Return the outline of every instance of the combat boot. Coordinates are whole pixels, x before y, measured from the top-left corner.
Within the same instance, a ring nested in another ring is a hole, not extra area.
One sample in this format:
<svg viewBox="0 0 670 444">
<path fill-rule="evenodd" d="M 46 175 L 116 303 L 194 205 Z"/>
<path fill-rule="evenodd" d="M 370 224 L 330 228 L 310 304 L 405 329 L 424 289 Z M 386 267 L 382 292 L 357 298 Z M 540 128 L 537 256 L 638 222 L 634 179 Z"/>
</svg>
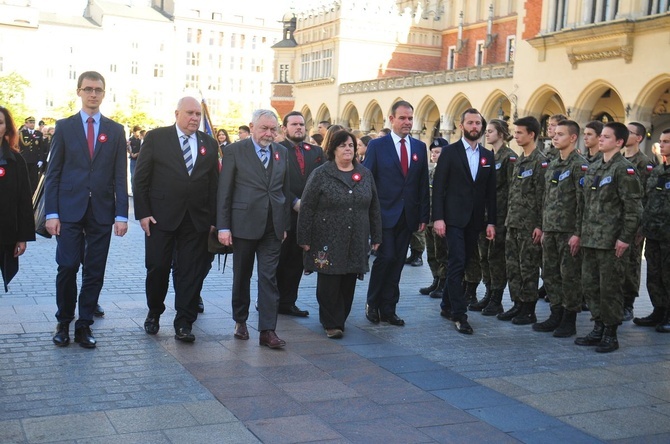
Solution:
<svg viewBox="0 0 670 444">
<path fill-rule="evenodd" d="M 560 324 L 554 331 L 553 334 L 554 337 L 563 338 L 572 336 L 576 334 L 576 318 L 578 313 L 570 310 L 564 309 Z"/>
<path fill-rule="evenodd" d="M 512 323 L 516 325 L 526 325 L 535 323 L 537 320 L 535 312 L 535 309 L 537 301 L 531 302 L 523 302 L 520 313 L 512 319 Z"/>
<path fill-rule="evenodd" d="M 595 351 L 599 353 L 608 353 L 617 350 L 619 347 L 617 336 L 617 325 L 612 326 L 606 326 L 604 329 L 604 333 L 601 341 L 596 348 Z"/>
<path fill-rule="evenodd" d="M 581 346 L 595 346 L 599 345 L 603 337 L 604 325 L 602 321 L 596 320 L 593 329 L 590 333 L 583 337 L 579 337 L 575 339 L 574 344 Z"/>
<path fill-rule="evenodd" d="M 470 305 L 478 303 L 477 299 L 476 290 L 479 284 L 480 283 L 467 282 L 467 280 L 464 284 L 464 295 L 466 303 Z"/>
<path fill-rule="evenodd" d="M 514 301 L 514 305 L 508 310 L 504 312 L 497 315 L 497 319 L 500 320 L 505 321 L 509 321 L 511 320 L 521 312 L 522 303 L 518 301 Z"/>
<path fill-rule="evenodd" d="M 469 305 L 468 308 L 471 311 L 481 311 L 486 307 L 487 307 L 491 299 L 491 294 L 490 285 L 486 285 L 486 290 L 483 298 L 478 302 Z"/>
<path fill-rule="evenodd" d="M 663 319 L 656 327 L 656 331 L 662 333 L 670 333 L 670 309 L 665 308 L 665 311 Z"/>
<path fill-rule="evenodd" d="M 432 283 L 427 287 L 420 288 L 419 293 L 423 295 L 428 295 L 437 288 L 438 282 L 439 282 L 439 278 L 438 277 L 434 277 Z"/>
<path fill-rule="evenodd" d="M 562 317 L 563 317 L 564 309 L 561 305 L 550 306 L 551 313 L 549 318 L 543 322 L 533 324 L 532 329 L 539 332 L 553 332 L 560 325 Z"/>
<path fill-rule="evenodd" d="M 635 325 L 646 327 L 654 327 L 662 322 L 665 313 L 665 309 L 657 307 L 654 307 L 652 313 L 645 317 L 641 318 L 637 318 L 637 317 L 632 320 Z"/>
<path fill-rule="evenodd" d="M 500 314 L 502 314 L 504 310 L 502 305 L 502 301 L 503 295 L 504 290 L 491 290 L 491 296 L 490 301 L 486 307 L 482 311 L 482 315 L 487 316 L 494 316 Z"/>
<path fill-rule="evenodd" d="M 443 297 L 444 290 L 446 283 L 446 279 L 439 278 L 437 286 L 429 295 L 430 298 L 439 299 Z"/>
</svg>

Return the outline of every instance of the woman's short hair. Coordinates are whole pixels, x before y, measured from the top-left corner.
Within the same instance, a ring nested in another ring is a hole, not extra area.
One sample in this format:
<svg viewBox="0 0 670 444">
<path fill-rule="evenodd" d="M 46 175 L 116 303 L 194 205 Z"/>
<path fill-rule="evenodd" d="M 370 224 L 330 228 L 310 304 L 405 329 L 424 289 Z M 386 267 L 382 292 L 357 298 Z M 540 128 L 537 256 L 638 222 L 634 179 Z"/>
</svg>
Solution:
<svg viewBox="0 0 670 444">
<path fill-rule="evenodd" d="M 340 130 L 331 134 L 328 145 L 326 148 L 326 156 L 329 161 L 334 161 L 335 157 L 335 152 L 338 147 L 342 144 L 346 142 L 348 138 L 352 139 L 354 151 L 354 158 L 353 162 L 356 163 L 356 156 L 357 140 L 355 136 L 351 133 L 345 130 Z"/>
</svg>

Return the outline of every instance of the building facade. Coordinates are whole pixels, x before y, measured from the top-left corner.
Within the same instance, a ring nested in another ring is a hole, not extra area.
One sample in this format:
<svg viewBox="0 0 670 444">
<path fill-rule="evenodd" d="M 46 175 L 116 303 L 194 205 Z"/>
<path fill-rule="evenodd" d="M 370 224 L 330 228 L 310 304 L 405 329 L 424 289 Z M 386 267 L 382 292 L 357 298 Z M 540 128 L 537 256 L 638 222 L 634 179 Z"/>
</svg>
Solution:
<svg viewBox="0 0 670 444">
<path fill-rule="evenodd" d="M 505 0 L 489 1 L 439 0 L 411 1 L 341 0 L 310 10 L 299 11 L 284 15 L 284 38 L 276 45 L 272 104 L 281 113 L 293 109 L 301 110 L 310 123 L 326 120 L 369 133 L 387 125 L 391 105 L 398 99 L 407 100 L 415 106 L 414 135 L 427 142 L 438 136 L 449 138 L 460 137 L 457 131 L 461 113 L 470 106 L 479 109 L 487 119 L 498 117 L 513 118 L 532 114 L 544 123 L 551 114 L 563 113 L 583 124 L 591 120 L 639 121 L 648 127 L 650 137 L 655 141 L 663 128 L 670 127 L 670 74 L 668 70 L 670 16 L 668 0 Z"/>
</svg>

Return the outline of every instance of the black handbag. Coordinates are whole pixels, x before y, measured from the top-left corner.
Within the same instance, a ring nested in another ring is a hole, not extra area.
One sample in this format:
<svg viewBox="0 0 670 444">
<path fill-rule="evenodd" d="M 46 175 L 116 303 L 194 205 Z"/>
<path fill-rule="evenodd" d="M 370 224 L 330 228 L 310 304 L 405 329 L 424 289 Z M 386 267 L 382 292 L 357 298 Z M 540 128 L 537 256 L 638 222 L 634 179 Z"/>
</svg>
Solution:
<svg viewBox="0 0 670 444">
<path fill-rule="evenodd" d="M 214 231 L 209 233 L 208 240 L 208 249 L 209 253 L 217 255 L 217 254 L 221 254 L 225 255 L 233 253 L 233 246 L 226 246 L 222 244 L 218 241 L 218 231 Z"/>
<path fill-rule="evenodd" d="M 52 236 L 46 229 L 45 195 L 44 188 L 45 176 L 41 174 L 36 190 L 33 196 L 33 205 L 35 229 L 35 233 L 46 238 L 51 238 Z"/>
</svg>

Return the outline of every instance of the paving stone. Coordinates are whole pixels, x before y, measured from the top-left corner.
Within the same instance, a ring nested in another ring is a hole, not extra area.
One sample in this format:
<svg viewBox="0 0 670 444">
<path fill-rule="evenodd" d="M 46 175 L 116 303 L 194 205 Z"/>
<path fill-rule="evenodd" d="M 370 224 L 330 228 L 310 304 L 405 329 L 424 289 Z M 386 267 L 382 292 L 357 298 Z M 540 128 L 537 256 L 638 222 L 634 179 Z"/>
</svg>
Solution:
<svg viewBox="0 0 670 444">
<path fill-rule="evenodd" d="M 304 442 L 334 439 L 340 439 L 342 436 L 315 416 L 311 415 L 301 415 L 298 416 L 264 419 L 249 421 L 248 426 L 252 433 L 259 438 L 261 442 L 270 442 L 278 444 Z"/>
<path fill-rule="evenodd" d="M 382 418 L 390 418 L 388 409 L 363 397 L 356 397 L 354 398 L 346 398 L 314 402 L 309 402 L 303 403 L 304 407 L 311 413 L 317 415 L 327 423 L 332 424 L 344 422 L 363 421 L 372 420 Z M 401 417 L 397 416 L 398 420 Z"/>
<path fill-rule="evenodd" d="M 420 428 L 420 431 L 438 442 L 445 443 L 485 443 L 508 444 L 519 444 L 518 440 L 499 430 L 483 422 L 469 422 L 460 424 L 444 425 Z"/>
<path fill-rule="evenodd" d="M 440 389 L 446 389 L 450 388 L 474 386 L 479 385 L 471 379 L 464 377 L 453 371 L 443 368 L 443 369 L 423 371 L 407 373 L 402 373 L 401 377 L 411 383 L 424 390 L 429 391 Z"/>
<path fill-rule="evenodd" d="M 519 431 L 510 433 L 510 436 L 516 438 L 522 442 L 528 444 L 563 444 L 567 443 L 574 444 L 598 444 L 604 442 L 596 438 L 574 428 L 566 425 L 561 426 Z"/>
<path fill-rule="evenodd" d="M 223 398 L 221 401 L 223 405 L 233 413 L 239 420 L 244 421 L 274 418 L 288 416 L 295 416 L 304 415 L 312 413 L 307 407 L 290 396 L 281 392 L 269 395 L 234 397 Z"/>
<path fill-rule="evenodd" d="M 92 413 L 87 413 L 68 415 L 43 417 L 39 418 L 27 418 L 22 420 L 23 429 L 29 443 L 39 443 L 78 439 L 109 435 L 116 433 L 114 427 L 104 412 L 94 412 Z"/>
<path fill-rule="evenodd" d="M 408 425 L 401 421 L 390 421 L 386 418 L 367 421 L 350 422 L 333 424 L 332 427 L 352 442 L 365 443 L 413 442 L 411 443 L 434 442 L 431 438 L 423 433 L 422 431 Z"/>
<path fill-rule="evenodd" d="M 214 424 L 165 430 L 163 432 L 172 443 L 185 443 L 189 442 L 201 444 L 222 444 L 226 443 L 235 444 L 256 443 L 260 442 L 248 429 L 241 424 L 237 423 L 227 423 L 223 424 Z"/>
<path fill-rule="evenodd" d="M 434 401 L 410 403 L 408 404 L 392 404 L 384 406 L 387 410 L 403 421 L 413 426 L 418 428 L 430 426 L 465 423 L 479 421 L 476 417 L 441 400 L 434 400 Z"/>
<path fill-rule="evenodd" d="M 124 409 L 110 410 L 106 412 L 109 419 L 118 433 L 130 433 L 137 432 L 158 431 L 168 429 L 198 425 L 197 421 L 182 404 L 177 405 L 165 405 L 131 409 Z"/>
<path fill-rule="evenodd" d="M 654 430 L 654 434 L 670 434 L 670 423 L 667 416 L 657 413 L 647 408 L 616 408 L 601 411 L 584 413 L 577 415 L 570 415 L 558 417 L 563 421 L 586 432 L 606 441 L 627 438 L 636 438 L 640 440 L 645 436 L 649 434 L 649 430 Z"/>
<path fill-rule="evenodd" d="M 23 431 L 20 420 L 6 420 L 4 421 L 0 421 L 0 442 L 8 444 L 20 443 L 24 443 L 25 439 Z"/>
<path fill-rule="evenodd" d="M 519 402 L 485 387 L 479 386 L 471 386 L 473 387 L 456 388 L 452 389 L 438 390 L 431 392 L 433 395 L 445 400 L 453 406 L 463 409 L 470 409 L 487 407 L 504 406 L 517 403 Z"/>
<path fill-rule="evenodd" d="M 500 415 L 500 406 L 483 408 L 472 409 L 466 410 L 470 414 L 505 432 L 511 432 L 539 430 L 564 425 L 560 421 L 531 407 L 520 404 L 512 404 L 504 407 L 505 415 Z"/>
<path fill-rule="evenodd" d="M 341 382 L 333 379 L 324 379 L 326 380 L 307 381 L 288 383 L 280 383 L 276 385 L 293 398 L 300 402 L 324 401 L 328 400 L 357 397 L 359 395 L 357 391 L 352 389 Z"/>
</svg>

